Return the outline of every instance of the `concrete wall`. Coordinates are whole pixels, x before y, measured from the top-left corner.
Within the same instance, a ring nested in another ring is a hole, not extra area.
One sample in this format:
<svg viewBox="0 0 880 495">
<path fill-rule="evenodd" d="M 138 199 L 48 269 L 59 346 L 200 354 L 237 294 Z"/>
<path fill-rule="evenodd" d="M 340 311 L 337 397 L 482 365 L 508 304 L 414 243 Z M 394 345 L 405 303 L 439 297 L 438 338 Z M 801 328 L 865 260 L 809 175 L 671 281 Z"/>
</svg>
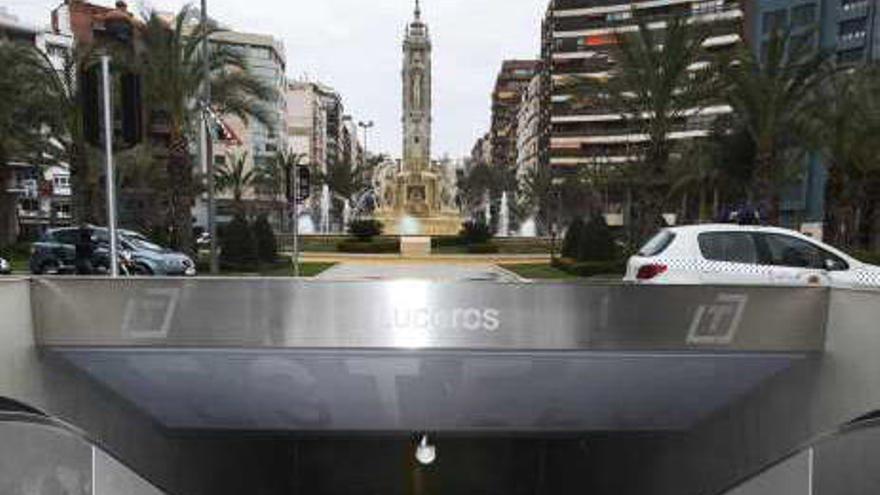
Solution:
<svg viewBox="0 0 880 495">
<path fill-rule="evenodd" d="M 831 295 L 825 354 L 774 377 L 730 408 L 720 412 L 686 434 L 667 442 L 657 449 L 648 464 L 639 467 L 644 476 L 633 478 L 626 492 L 679 495 L 720 493 L 774 462 L 794 453 L 820 436 L 836 430 L 847 423 L 880 408 L 880 292 L 835 290 Z M 880 491 L 880 486 L 874 486 L 874 492 Z"/>
<path fill-rule="evenodd" d="M 55 356 L 38 351 L 34 343 L 28 281 L 3 279 L 0 285 L 0 396 L 30 405 L 87 432 L 91 440 L 116 457 L 124 460 L 134 471 L 148 479 L 170 495 L 242 494 L 283 493 L 289 483 L 284 470 L 286 444 L 276 438 L 172 434 L 161 429 L 147 417 Z"/>
</svg>

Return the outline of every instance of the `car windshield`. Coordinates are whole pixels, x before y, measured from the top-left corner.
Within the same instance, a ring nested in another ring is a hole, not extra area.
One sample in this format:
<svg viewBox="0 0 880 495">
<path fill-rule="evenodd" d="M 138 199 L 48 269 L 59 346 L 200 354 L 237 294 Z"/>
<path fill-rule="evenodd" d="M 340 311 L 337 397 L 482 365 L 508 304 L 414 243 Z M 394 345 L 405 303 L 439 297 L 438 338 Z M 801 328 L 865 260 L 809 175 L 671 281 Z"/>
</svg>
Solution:
<svg viewBox="0 0 880 495">
<path fill-rule="evenodd" d="M 667 249 L 675 238 L 675 234 L 667 230 L 662 230 L 649 240 L 638 252 L 639 255 L 646 257 L 657 256 Z"/>
<path fill-rule="evenodd" d="M 140 236 L 124 235 L 124 239 L 136 249 L 140 249 L 152 251 L 162 251 L 163 247 L 148 240 Z"/>
</svg>

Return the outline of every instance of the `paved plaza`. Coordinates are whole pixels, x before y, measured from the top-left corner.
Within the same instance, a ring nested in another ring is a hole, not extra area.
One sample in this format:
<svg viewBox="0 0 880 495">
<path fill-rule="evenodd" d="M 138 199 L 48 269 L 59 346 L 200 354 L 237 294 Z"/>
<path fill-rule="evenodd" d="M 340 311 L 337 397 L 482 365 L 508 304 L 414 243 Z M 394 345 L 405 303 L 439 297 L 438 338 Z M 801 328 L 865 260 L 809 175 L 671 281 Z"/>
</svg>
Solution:
<svg viewBox="0 0 880 495">
<path fill-rule="evenodd" d="M 396 262 L 349 262 L 341 263 L 320 274 L 317 278 L 321 280 L 374 280 L 415 279 L 437 281 L 483 281 L 514 282 L 523 281 L 518 276 L 493 264 L 462 264 L 440 263 Z"/>
</svg>

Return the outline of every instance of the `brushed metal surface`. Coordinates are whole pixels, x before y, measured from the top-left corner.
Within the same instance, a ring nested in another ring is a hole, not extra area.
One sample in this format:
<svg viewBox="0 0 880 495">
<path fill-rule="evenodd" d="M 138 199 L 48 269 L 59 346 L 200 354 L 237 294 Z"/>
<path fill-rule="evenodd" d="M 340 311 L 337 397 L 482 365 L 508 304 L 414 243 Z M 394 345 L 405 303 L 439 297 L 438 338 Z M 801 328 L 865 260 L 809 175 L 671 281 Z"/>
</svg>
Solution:
<svg viewBox="0 0 880 495">
<path fill-rule="evenodd" d="M 827 289 L 763 287 L 668 287 L 564 284 L 436 283 L 425 281 L 339 282 L 301 281 L 290 279 L 102 279 L 42 278 L 32 280 L 33 311 L 37 341 L 44 346 L 209 347 L 356 349 L 579 350 L 664 350 L 810 352 L 823 350 L 828 300 Z"/>
</svg>

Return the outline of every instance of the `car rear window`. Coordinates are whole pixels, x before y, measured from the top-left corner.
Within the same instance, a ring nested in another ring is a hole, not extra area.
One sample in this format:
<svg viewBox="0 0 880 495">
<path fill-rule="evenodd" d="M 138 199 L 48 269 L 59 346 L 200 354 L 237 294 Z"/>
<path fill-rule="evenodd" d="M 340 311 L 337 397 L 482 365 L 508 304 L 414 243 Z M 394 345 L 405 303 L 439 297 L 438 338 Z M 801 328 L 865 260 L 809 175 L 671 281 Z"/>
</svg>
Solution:
<svg viewBox="0 0 880 495">
<path fill-rule="evenodd" d="M 669 247 L 675 238 L 675 234 L 667 230 L 663 230 L 650 239 L 638 252 L 639 256 L 650 257 L 659 255 Z"/>
<path fill-rule="evenodd" d="M 758 253 L 754 236 L 747 232 L 709 232 L 698 235 L 698 243 L 703 257 L 708 260 L 738 263 L 757 264 L 758 260 Z"/>
</svg>

